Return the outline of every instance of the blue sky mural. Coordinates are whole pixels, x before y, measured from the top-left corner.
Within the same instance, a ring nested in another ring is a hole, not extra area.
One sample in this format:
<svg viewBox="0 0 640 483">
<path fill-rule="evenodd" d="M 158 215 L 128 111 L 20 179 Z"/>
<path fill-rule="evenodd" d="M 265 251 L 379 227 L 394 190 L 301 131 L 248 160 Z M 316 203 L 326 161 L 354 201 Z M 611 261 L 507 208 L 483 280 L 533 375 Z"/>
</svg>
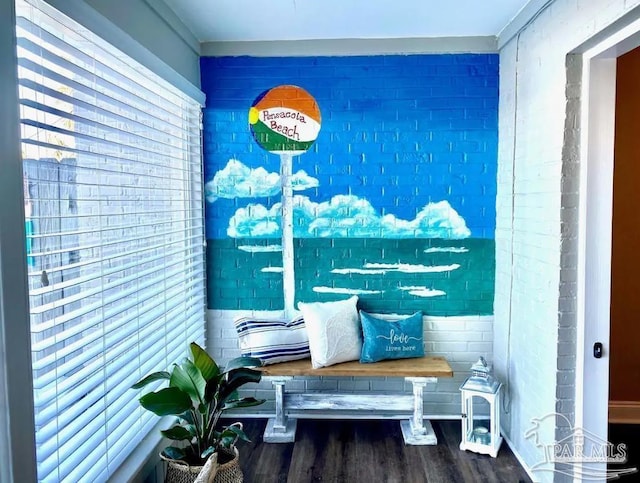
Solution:
<svg viewBox="0 0 640 483">
<path fill-rule="evenodd" d="M 302 86 L 314 96 L 323 114 L 322 127 L 316 142 L 306 154 L 294 157 L 294 173 L 298 174 L 298 193 L 315 203 L 329 202 L 336 196 L 352 196 L 352 200 L 366 200 L 379 216 L 392 215 L 400 220 L 413 221 L 429 203 L 445 201 L 464 219 L 472 237 L 493 238 L 495 227 L 495 201 L 497 140 L 498 64 L 496 55 L 427 55 L 423 56 L 338 57 L 326 58 L 203 58 L 203 88 L 207 94 L 207 106 L 205 110 L 205 161 L 208 202 L 215 199 L 215 209 L 207 211 L 207 238 L 226 238 L 228 226 L 221 226 L 220 219 L 230 220 L 239 207 L 255 204 L 270 208 L 278 201 L 277 181 L 280 165 L 279 156 L 264 151 L 254 141 L 248 124 L 248 110 L 257 95 L 275 85 L 295 83 Z"/>
</svg>

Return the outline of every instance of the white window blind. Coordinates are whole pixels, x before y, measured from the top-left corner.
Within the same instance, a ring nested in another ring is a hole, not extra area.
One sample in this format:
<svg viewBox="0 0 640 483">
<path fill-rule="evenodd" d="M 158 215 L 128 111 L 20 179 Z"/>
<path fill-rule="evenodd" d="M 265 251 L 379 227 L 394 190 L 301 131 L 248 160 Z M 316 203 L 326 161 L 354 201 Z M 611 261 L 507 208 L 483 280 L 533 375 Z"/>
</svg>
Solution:
<svg viewBox="0 0 640 483">
<path fill-rule="evenodd" d="M 17 0 L 17 47 L 24 175 L 37 460 L 39 482 L 104 482 L 158 420 L 138 406 L 139 393 L 128 388 L 147 373 L 166 369 L 186 353 L 190 341 L 204 342 L 204 234 L 201 157 L 200 104 L 40 0 Z"/>
</svg>

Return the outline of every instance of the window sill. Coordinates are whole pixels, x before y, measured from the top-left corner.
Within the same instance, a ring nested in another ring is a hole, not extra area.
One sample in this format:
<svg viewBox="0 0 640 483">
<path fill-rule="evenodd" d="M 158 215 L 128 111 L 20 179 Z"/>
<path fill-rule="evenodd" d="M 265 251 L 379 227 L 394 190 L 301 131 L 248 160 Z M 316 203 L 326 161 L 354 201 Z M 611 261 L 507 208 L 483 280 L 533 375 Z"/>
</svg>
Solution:
<svg viewBox="0 0 640 483">
<path fill-rule="evenodd" d="M 165 429 L 170 426 L 175 419 L 172 415 L 167 417 L 161 418 L 150 432 L 124 461 L 120 467 L 113 473 L 109 479 L 110 482 L 121 482 L 126 481 L 132 483 L 147 481 L 146 477 L 152 472 L 157 471 L 154 469 L 161 461 L 158 455 L 162 449 L 168 444 L 168 440 L 161 436 L 160 430 Z M 163 481 L 164 476 L 159 481 Z"/>
</svg>

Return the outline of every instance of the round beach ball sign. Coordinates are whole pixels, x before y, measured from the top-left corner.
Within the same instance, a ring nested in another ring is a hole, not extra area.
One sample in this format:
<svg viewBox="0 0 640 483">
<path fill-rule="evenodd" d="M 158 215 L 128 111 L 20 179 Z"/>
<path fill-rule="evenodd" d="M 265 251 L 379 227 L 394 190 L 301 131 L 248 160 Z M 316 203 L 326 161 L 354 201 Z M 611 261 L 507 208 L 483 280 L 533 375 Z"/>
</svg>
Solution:
<svg viewBox="0 0 640 483">
<path fill-rule="evenodd" d="M 255 100 L 249 111 L 249 124 L 254 138 L 260 146 L 271 153 L 280 154 L 301 154 L 308 150 L 317 138 L 321 125 L 321 117 L 318 105 L 313 97 L 305 90 L 300 87 L 292 85 L 281 85 L 264 92 Z"/>
</svg>

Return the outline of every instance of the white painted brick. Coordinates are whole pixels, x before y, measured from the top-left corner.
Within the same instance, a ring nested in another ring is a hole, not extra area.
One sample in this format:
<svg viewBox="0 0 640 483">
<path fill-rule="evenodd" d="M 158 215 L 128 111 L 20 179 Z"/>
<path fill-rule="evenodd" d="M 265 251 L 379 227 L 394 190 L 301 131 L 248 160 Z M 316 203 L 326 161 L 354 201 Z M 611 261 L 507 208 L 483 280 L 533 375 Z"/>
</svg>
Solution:
<svg viewBox="0 0 640 483">
<path fill-rule="evenodd" d="M 337 381 L 335 380 L 325 381 L 327 380 L 314 379 L 310 379 L 306 381 L 306 390 L 311 391 L 319 390 L 326 391 L 337 391 Z"/>
<path fill-rule="evenodd" d="M 503 416 L 503 425 L 516 450 L 530 466 L 544 459 L 542 449 L 523 437 L 531 419 L 558 410 L 571 414 L 574 410 L 575 348 L 576 245 L 578 170 L 576 166 L 563 166 L 563 155 L 577 159 L 576 153 L 563 153 L 563 140 L 577 134 L 575 106 L 566 103 L 566 96 L 577 98 L 581 87 L 573 80 L 566 90 L 566 54 L 640 3 L 636 0 L 555 0 L 550 7 L 519 35 L 519 49 L 516 37 L 500 51 L 500 139 L 498 159 L 498 191 L 496 203 L 496 280 L 493 348 L 497 374 L 509 380 L 509 394 L 512 404 L 510 413 Z M 540 433 L 540 441 L 550 444 L 555 438 L 555 429 L 552 424 Z M 517 55 L 517 111 L 514 124 L 516 64 Z M 543 481 L 553 481 L 552 474 L 535 474 Z M 513 136 L 516 131 L 518 136 L 514 152 Z M 515 173 L 515 199 L 512 185 Z M 566 107 L 575 111 L 566 115 Z"/>
<path fill-rule="evenodd" d="M 479 319 L 481 320 L 470 320 L 466 321 L 465 326 L 465 331 L 476 331 L 488 333 L 493 333 L 493 325 L 492 320 Z"/>
<path fill-rule="evenodd" d="M 231 348 L 227 349 L 222 349 L 222 351 L 219 357 L 223 361 L 227 361 L 234 358 L 241 356 L 241 352 L 238 348 L 232 349 L 234 348 Z"/>
<path fill-rule="evenodd" d="M 221 338 L 216 341 L 216 347 L 223 349 L 238 349 L 238 342 L 237 338 L 233 339 L 232 339 Z"/>
<path fill-rule="evenodd" d="M 428 400 L 430 404 L 439 403 L 451 403 L 457 400 L 454 394 L 446 393 L 442 393 L 436 392 L 430 394 Z M 458 398 L 459 401 L 459 395 Z"/>
<path fill-rule="evenodd" d="M 453 368 L 453 362 L 461 362 L 465 364 L 466 370 L 470 370 L 471 365 L 478 360 L 478 356 L 474 353 L 465 352 L 449 353 L 444 352 L 440 353 L 434 353 L 434 355 L 439 355 L 447 358 L 448 361 Z M 489 360 L 489 358 L 486 359 Z"/>
<path fill-rule="evenodd" d="M 220 338 L 225 339 L 229 339 L 236 340 L 237 338 L 237 332 L 235 329 L 223 328 L 221 331 Z"/>
<path fill-rule="evenodd" d="M 442 352 L 466 352 L 468 349 L 468 342 L 432 342 L 426 341 L 425 346 L 427 352 L 431 352 L 435 351 Z"/>
<path fill-rule="evenodd" d="M 443 330 L 445 326 L 447 330 L 452 332 L 457 331 L 464 331 L 466 328 L 466 323 L 467 323 L 465 319 L 459 319 L 451 318 L 451 320 L 444 320 L 441 318 L 439 319 L 426 319 L 424 325 L 426 330 L 433 331 Z"/>
<path fill-rule="evenodd" d="M 424 334 L 425 340 L 433 343 L 435 349 L 438 349 L 439 343 L 442 342 L 459 342 L 480 341 L 484 340 L 484 333 L 482 332 L 463 331 L 455 332 L 447 332 L 442 330 L 440 331 L 426 331 Z M 489 333 L 490 337 L 491 333 Z"/>
<path fill-rule="evenodd" d="M 461 405 L 459 401 L 456 404 L 455 402 L 449 403 L 432 403 L 425 401 L 423 409 L 424 411 L 425 417 L 429 418 L 434 416 L 437 417 L 441 415 L 446 415 L 450 417 L 458 417 L 461 413 Z"/>
<path fill-rule="evenodd" d="M 470 364 L 467 362 L 465 362 L 449 361 L 449 363 L 455 373 L 460 372 L 470 373 Z M 478 355 L 473 358 L 474 362 L 478 359 Z"/>
<path fill-rule="evenodd" d="M 361 391 L 365 392 L 370 390 L 370 385 L 369 380 L 356 379 L 358 380 L 342 380 L 338 381 L 338 390 L 343 391 Z"/>
<path fill-rule="evenodd" d="M 468 342 L 468 351 L 472 353 L 474 352 L 480 355 L 485 356 L 486 354 L 490 355 L 492 352 L 493 344 L 489 342 Z"/>
<path fill-rule="evenodd" d="M 462 383 L 468 375 L 467 373 L 464 377 L 460 377 L 449 380 L 440 380 L 437 384 L 428 386 L 433 386 L 433 390 L 437 392 L 450 393 L 448 394 L 454 395 L 459 394 L 459 388 Z"/>
<path fill-rule="evenodd" d="M 371 391 L 392 391 L 401 392 L 406 390 L 403 379 L 397 378 L 393 378 L 385 381 L 375 380 L 371 380 Z"/>
</svg>

